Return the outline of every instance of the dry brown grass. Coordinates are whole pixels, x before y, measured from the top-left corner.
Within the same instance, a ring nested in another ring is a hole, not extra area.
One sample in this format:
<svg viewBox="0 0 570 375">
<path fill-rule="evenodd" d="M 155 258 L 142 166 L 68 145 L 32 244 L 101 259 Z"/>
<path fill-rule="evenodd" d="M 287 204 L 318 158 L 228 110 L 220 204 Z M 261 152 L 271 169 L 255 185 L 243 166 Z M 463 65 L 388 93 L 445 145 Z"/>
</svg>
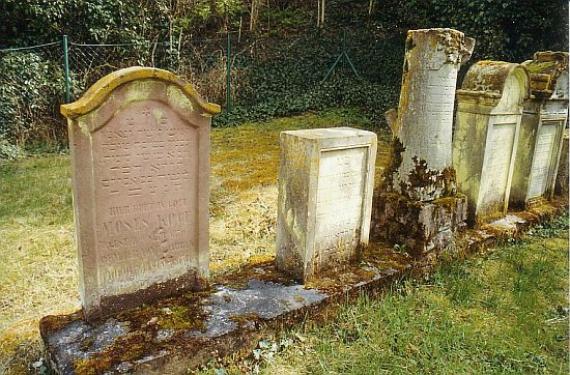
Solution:
<svg viewBox="0 0 570 375">
<path fill-rule="evenodd" d="M 42 316 L 73 311 L 79 307 L 71 198 L 70 169 L 68 156 L 47 156 L 8 163 L 0 167 L 0 373 L 21 374 L 30 372 L 30 364 L 42 356 L 37 323 Z M 275 250 L 275 229 L 277 193 L 276 183 L 279 153 L 278 136 L 281 130 L 317 127 L 346 126 L 365 127 L 368 123 L 356 114 L 332 112 L 319 115 L 306 115 L 269 121 L 264 123 L 246 124 L 236 128 L 216 129 L 212 131 L 211 167 L 210 269 L 213 275 L 231 272 L 249 261 L 273 258 Z M 384 165 L 386 158 L 386 133 L 381 133 L 377 165 Z"/>
</svg>

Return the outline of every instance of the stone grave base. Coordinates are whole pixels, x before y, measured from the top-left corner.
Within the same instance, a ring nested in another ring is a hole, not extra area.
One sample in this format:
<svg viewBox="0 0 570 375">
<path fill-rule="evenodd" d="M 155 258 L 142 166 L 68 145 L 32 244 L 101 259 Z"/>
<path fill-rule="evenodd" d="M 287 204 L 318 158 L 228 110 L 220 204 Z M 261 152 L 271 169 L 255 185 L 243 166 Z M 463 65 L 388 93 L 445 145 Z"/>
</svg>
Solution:
<svg viewBox="0 0 570 375">
<path fill-rule="evenodd" d="M 319 279 L 304 286 L 296 283 L 276 269 L 272 260 L 250 265 L 233 274 L 213 279 L 211 290 L 160 300 L 152 304 L 118 314 L 96 323 L 88 323 L 81 319 L 81 312 L 65 315 L 43 317 L 40 323 L 40 330 L 50 367 L 58 374 L 132 373 L 139 374 L 185 374 L 190 369 L 195 369 L 212 361 L 234 360 L 249 356 L 260 339 L 272 336 L 280 330 L 306 320 L 325 321 L 340 303 L 357 297 L 360 293 L 375 294 L 382 291 L 393 282 L 404 277 L 422 276 L 431 271 L 439 262 L 438 252 L 431 252 L 427 257 L 414 257 L 395 251 L 391 245 L 374 242 L 363 250 L 359 262 L 320 275 Z M 533 224 L 545 221 L 567 209 L 568 201 L 560 199 L 528 211 L 511 213 L 505 218 L 480 228 L 458 231 L 453 237 L 453 255 L 458 258 L 480 251 L 521 234 Z M 432 208 L 423 208 L 424 212 L 444 212 L 440 204 Z M 462 199 L 457 199 L 453 207 L 464 211 Z M 451 223 L 459 227 L 460 220 L 453 218 Z"/>
<path fill-rule="evenodd" d="M 467 198 L 462 195 L 442 198 L 427 202 L 413 201 L 397 193 L 386 193 L 377 195 L 373 204 L 373 215 L 371 231 L 372 238 L 376 238 L 398 246 L 402 249 L 415 256 L 421 256 L 432 251 L 442 251 L 454 243 L 454 233 L 465 226 L 467 215 Z"/>
</svg>

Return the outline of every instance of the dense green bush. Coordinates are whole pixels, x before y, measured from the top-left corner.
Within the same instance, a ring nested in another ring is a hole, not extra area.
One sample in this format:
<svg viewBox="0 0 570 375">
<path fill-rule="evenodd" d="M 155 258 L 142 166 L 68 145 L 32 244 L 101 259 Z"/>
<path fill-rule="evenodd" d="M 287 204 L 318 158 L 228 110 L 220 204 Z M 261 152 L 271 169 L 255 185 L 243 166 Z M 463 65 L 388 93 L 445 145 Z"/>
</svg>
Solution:
<svg viewBox="0 0 570 375">
<path fill-rule="evenodd" d="M 232 108 L 214 119 L 215 126 L 226 126 L 249 120 L 258 120 L 333 107 L 348 106 L 358 108 L 376 123 L 383 123 L 383 111 L 398 104 L 405 35 L 408 29 L 436 27 L 453 27 L 478 40 L 471 62 L 486 58 L 519 62 L 528 58 L 537 50 L 568 50 L 568 4 L 565 0 L 541 1 L 517 0 L 334 0 L 326 2 L 326 22 L 323 28 L 315 28 L 316 3 L 296 0 L 255 1 L 260 7 L 256 27 L 249 33 L 249 12 L 252 2 L 243 0 L 136 1 L 114 0 L 32 0 L 28 1 L 4 0 L 0 4 L 4 22 L 0 24 L 0 47 L 28 45 L 58 40 L 66 32 L 75 43 L 134 43 L 133 47 L 109 50 L 93 47 L 73 47 L 71 54 L 73 93 L 76 98 L 98 78 L 112 70 L 135 64 L 151 65 L 177 71 L 195 84 L 199 92 L 209 99 L 225 106 L 226 29 L 232 30 Z M 65 140 L 65 128 L 58 109 L 63 92 L 62 55 L 60 50 L 50 56 L 31 53 L 0 54 L 0 135 L 11 144 L 21 145 L 40 140 Z M 357 71 L 357 77 L 344 60 L 327 80 L 323 80 L 328 70 L 344 47 Z M 157 48 L 155 42 L 167 42 Z M 240 38 L 235 32 L 241 26 Z"/>
<path fill-rule="evenodd" d="M 517 62 L 530 58 L 535 51 L 544 50 L 568 50 L 568 1 L 564 0 L 538 1 L 520 0 L 382 0 L 382 7 L 376 11 L 375 20 L 380 25 L 391 26 L 391 29 L 408 29 L 438 27 L 450 27 L 464 32 L 477 40 L 473 60 L 486 59 L 500 59 Z"/>
<path fill-rule="evenodd" d="M 390 37 L 376 36 L 372 33 L 340 32 L 311 33 L 301 37 L 282 39 L 266 39 L 256 42 L 251 49 L 248 43 L 243 43 L 245 47 L 237 46 L 234 52 L 239 56 L 234 63 L 234 69 L 240 72 L 238 79 L 239 88 L 232 97 L 235 106 L 230 113 L 225 113 L 215 119 L 215 125 L 226 125 L 245 120 L 257 120 L 311 110 L 319 110 L 332 107 L 348 106 L 360 109 L 376 122 L 382 122 L 384 110 L 396 105 L 399 93 L 404 47 L 404 35 L 398 34 Z M 344 48 L 356 70 L 356 74 L 352 71 L 346 58 L 342 58 L 327 80 L 325 77 Z"/>
<path fill-rule="evenodd" d="M 55 63 L 35 53 L 21 52 L 16 54 L 12 53 L 0 57 L 0 109 L 0 136 L 14 144 L 20 146 L 32 144 L 36 141 L 57 141 L 61 139 L 63 133 L 61 122 L 54 115 L 62 101 L 63 81 L 63 74 L 60 67 Z"/>
</svg>

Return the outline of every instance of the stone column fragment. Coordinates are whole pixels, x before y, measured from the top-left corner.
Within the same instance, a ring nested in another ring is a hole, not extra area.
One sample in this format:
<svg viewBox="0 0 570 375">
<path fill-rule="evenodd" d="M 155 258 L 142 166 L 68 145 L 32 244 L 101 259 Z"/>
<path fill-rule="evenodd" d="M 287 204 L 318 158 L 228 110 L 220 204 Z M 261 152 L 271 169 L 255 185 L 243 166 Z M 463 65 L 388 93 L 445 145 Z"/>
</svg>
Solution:
<svg viewBox="0 0 570 375">
<path fill-rule="evenodd" d="M 410 30 L 407 36 L 401 91 L 397 117 L 389 113 L 387 117 L 394 135 L 399 138 L 405 148 L 399 172 L 401 181 L 408 182 L 408 173 L 415 168 L 413 157 L 426 161 L 428 169 L 440 171 L 452 166 L 452 134 L 454 102 L 457 76 L 460 64 L 468 60 L 474 48 L 475 40 L 464 36 L 462 32 L 446 28 Z M 438 194 L 426 196 L 427 200 L 438 198 Z"/>
</svg>

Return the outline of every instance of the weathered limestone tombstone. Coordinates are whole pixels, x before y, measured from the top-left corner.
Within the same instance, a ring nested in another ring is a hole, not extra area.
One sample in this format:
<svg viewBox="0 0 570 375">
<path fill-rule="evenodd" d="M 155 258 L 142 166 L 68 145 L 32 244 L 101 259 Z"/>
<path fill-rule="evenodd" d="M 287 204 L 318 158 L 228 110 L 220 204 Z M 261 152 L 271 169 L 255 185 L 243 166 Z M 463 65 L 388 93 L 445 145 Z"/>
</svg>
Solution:
<svg viewBox="0 0 570 375">
<path fill-rule="evenodd" d="M 553 197 L 558 169 L 561 156 L 563 136 L 568 116 L 569 85 L 568 76 L 568 53 L 562 52 L 537 52 L 532 60 L 525 61 L 522 65 L 527 69 L 530 75 L 530 88 L 531 96 L 525 100 L 518 145 L 518 149 L 525 152 L 517 152 L 515 163 L 510 199 L 510 205 L 524 208 Z"/>
<path fill-rule="evenodd" d="M 392 162 L 383 175 L 382 186 L 375 195 L 373 215 L 373 235 L 378 238 L 406 248 L 407 252 L 417 256 L 433 251 L 441 251 L 452 245 L 454 233 L 463 226 L 466 218 L 466 197 L 456 194 L 455 183 L 455 173 L 452 167 L 452 139 L 454 100 L 457 76 L 460 64 L 468 60 L 473 52 L 475 41 L 455 29 L 433 29 L 410 30 L 407 35 L 401 92 L 398 111 L 391 110 L 386 113 L 386 119 L 393 131 Z"/>
<path fill-rule="evenodd" d="M 189 84 L 167 71 L 151 68 L 133 67 L 114 72 L 100 79 L 78 101 L 61 106 L 61 112 L 67 117 L 72 161 L 73 195 L 80 277 L 80 291 L 84 316 L 89 321 L 166 296 L 189 290 L 199 290 L 208 280 L 208 217 L 209 135 L 211 115 L 220 112 L 217 105 L 204 102 Z"/>
<path fill-rule="evenodd" d="M 375 133 L 346 127 L 290 131 L 282 132 L 280 138 L 281 145 L 277 228 L 277 265 L 279 269 L 291 274 L 299 280 L 307 281 L 316 276 L 319 272 L 355 257 L 359 246 L 368 244 L 377 138 Z"/>
<path fill-rule="evenodd" d="M 446 28 L 410 30 L 407 35 L 405 57 L 398 113 L 388 112 L 387 117 L 395 137 L 399 138 L 405 149 L 402 153 L 402 160 L 399 170 L 399 182 L 413 185 L 413 181 L 409 181 L 408 173 L 416 168 L 415 157 L 418 163 L 424 160 L 430 170 L 441 171 L 452 166 L 452 137 L 454 102 L 457 76 L 460 65 L 469 59 L 474 49 L 475 40 L 464 36 L 462 32 Z M 425 202 L 442 196 L 441 188 L 434 185 L 418 190 L 417 199 Z"/>
<path fill-rule="evenodd" d="M 555 190 L 556 194 L 568 197 L 569 193 L 569 145 L 570 139 L 568 129 L 565 129 L 563 139 L 562 148 L 559 166 L 558 172 L 556 180 L 556 185 Z"/>
<path fill-rule="evenodd" d="M 469 219 L 472 223 L 481 224 L 504 216 L 507 210 L 523 108 L 523 102 L 528 96 L 529 78 L 526 69 L 518 64 L 496 61 L 479 61 L 470 68 L 457 95 L 458 104 L 455 134 L 453 144 L 453 161 L 457 176 L 457 188 L 468 197 L 469 209 Z"/>
</svg>

